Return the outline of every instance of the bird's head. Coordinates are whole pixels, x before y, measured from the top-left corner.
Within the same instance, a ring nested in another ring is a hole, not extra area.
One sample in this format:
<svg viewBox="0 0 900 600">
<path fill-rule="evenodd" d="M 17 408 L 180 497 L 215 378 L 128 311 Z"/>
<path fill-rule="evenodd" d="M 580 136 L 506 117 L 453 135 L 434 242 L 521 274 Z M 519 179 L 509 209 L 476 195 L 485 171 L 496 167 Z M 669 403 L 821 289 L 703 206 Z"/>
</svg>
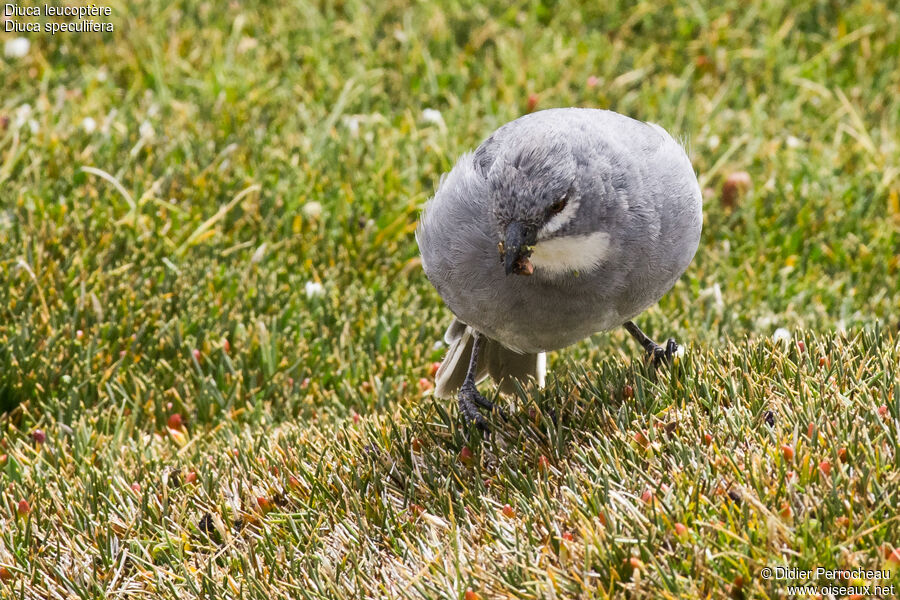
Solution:
<svg viewBox="0 0 900 600">
<path fill-rule="evenodd" d="M 562 141 L 548 144 L 530 146 L 498 158 L 488 177 L 491 191 L 491 199 L 496 226 L 500 259 L 507 274 L 531 275 L 535 269 L 530 259 L 538 243 L 567 234 L 571 229 L 570 224 L 577 212 L 580 198 L 576 178 L 576 164 L 568 145 Z"/>
</svg>

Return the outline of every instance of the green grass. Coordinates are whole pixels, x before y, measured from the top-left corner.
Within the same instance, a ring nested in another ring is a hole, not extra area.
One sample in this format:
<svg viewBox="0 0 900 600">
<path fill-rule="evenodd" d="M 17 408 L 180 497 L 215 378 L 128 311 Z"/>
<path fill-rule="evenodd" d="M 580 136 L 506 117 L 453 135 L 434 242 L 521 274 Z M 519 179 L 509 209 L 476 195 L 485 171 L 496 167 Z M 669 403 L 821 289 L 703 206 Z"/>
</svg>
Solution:
<svg viewBox="0 0 900 600">
<path fill-rule="evenodd" d="M 116 34 L 31 34 L 27 56 L 0 60 L 0 598 L 462 598 L 469 588 L 481 598 L 608 598 L 784 597 L 787 582 L 761 579 L 764 566 L 882 568 L 886 552 L 900 545 L 900 137 L 900 18 L 892 2 L 765 1 L 492 3 L 446 2 L 223 3 L 186 1 L 112 4 Z M 541 107 L 600 106 L 659 123 L 685 140 L 705 193 L 704 235 L 695 261 L 670 294 L 637 321 L 654 336 L 687 342 L 687 356 L 670 370 L 652 373 L 623 331 L 600 335 L 552 357 L 548 387 L 502 399 L 512 418 L 486 439 L 462 425 L 453 402 L 435 401 L 426 389 L 449 314 L 423 275 L 412 234 L 419 209 L 459 154 L 529 108 L 529 96 Z M 731 206 L 721 201 L 721 184 L 734 171 L 748 171 L 754 185 Z M 423 119 L 424 108 L 441 110 L 443 125 Z M 772 340 L 777 327 L 791 331 L 790 341 Z M 322 283 L 324 295 L 307 294 L 308 282 Z M 173 414 L 182 415 L 183 428 L 166 428 Z"/>
</svg>

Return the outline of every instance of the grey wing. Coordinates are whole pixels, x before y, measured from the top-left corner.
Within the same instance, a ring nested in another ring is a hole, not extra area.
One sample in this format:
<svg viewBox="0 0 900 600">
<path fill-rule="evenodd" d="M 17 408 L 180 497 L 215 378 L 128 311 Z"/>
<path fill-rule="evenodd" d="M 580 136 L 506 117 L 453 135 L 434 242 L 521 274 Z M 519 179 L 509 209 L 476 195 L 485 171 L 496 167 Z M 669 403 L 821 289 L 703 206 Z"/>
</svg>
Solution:
<svg viewBox="0 0 900 600">
<path fill-rule="evenodd" d="M 416 235 L 426 275 L 443 299 L 452 306 L 452 298 L 456 291 L 447 287 L 448 282 L 455 279 L 461 272 L 479 272 L 475 265 L 492 266 L 497 262 L 495 244 L 491 242 L 491 225 L 488 217 L 486 181 L 476 170 L 473 164 L 473 153 L 463 155 L 451 171 L 442 177 L 435 194 L 426 204 L 420 217 Z"/>
</svg>

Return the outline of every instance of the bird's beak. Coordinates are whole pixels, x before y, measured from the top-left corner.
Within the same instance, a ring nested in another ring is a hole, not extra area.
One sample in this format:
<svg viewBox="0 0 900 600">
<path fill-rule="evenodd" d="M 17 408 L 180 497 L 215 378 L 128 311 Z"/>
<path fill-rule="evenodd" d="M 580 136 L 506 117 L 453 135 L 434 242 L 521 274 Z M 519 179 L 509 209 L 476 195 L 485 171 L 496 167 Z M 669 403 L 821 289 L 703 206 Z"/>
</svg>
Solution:
<svg viewBox="0 0 900 600">
<path fill-rule="evenodd" d="M 501 252 L 501 257 L 504 261 L 506 276 L 515 273 L 521 275 L 531 275 L 534 268 L 529 259 L 536 240 L 536 232 L 519 222 L 512 222 L 506 227 L 505 238 Z"/>
</svg>

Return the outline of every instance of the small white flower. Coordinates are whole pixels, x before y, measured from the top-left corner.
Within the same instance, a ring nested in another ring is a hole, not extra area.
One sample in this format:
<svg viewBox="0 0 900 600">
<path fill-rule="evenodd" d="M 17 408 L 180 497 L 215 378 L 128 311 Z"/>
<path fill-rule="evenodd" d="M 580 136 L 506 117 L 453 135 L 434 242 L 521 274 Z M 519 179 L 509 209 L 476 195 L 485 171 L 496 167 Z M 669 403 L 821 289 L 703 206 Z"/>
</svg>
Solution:
<svg viewBox="0 0 900 600">
<path fill-rule="evenodd" d="M 442 340 L 438 340 L 433 344 L 432 349 L 435 350 L 442 348 L 444 346 L 444 342 Z"/>
<path fill-rule="evenodd" d="M 20 106 L 16 109 L 15 116 L 13 120 L 13 127 L 16 129 L 21 128 L 28 121 L 32 111 L 31 105 L 26 103 Z"/>
<path fill-rule="evenodd" d="M 444 126 L 444 121 L 440 111 L 435 109 L 427 108 L 423 110 L 422 116 L 424 121 L 435 124 L 440 126 Z"/>
<path fill-rule="evenodd" d="M 797 148 L 803 145 L 802 140 L 792 135 L 791 135 L 786 138 L 786 146 L 789 148 Z"/>
<path fill-rule="evenodd" d="M 265 255 L 267 244 L 268 243 L 264 242 L 256 249 L 251 258 L 251 263 L 256 264 L 262 261 Z"/>
<path fill-rule="evenodd" d="M 305 216 L 315 219 L 321 216 L 323 209 L 322 205 L 319 202 L 313 201 L 307 203 L 302 207 L 302 211 Z"/>
<path fill-rule="evenodd" d="M 717 149 L 721 142 L 719 135 L 713 135 L 708 138 L 708 147 L 712 150 Z"/>
<path fill-rule="evenodd" d="M 28 124 L 30 130 L 33 134 L 38 132 L 39 130 L 39 126 L 38 122 L 34 119 L 29 119 L 27 124 Z"/>
<path fill-rule="evenodd" d="M 776 329 L 772 337 L 773 341 L 777 343 L 784 343 L 790 341 L 791 335 L 788 329 L 781 327 Z"/>
<path fill-rule="evenodd" d="M 139 131 L 141 138 L 147 139 L 152 138 L 155 134 L 154 128 L 152 126 L 148 121 L 144 121 L 140 126 Z"/>
<path fill-rule="evenodd" d="M 307 298 L 311 299 L 321 297 L 325 294 L 324 286 L 318 282 L 310 281 L 305 283 L 305 291 Z"/>
<path fill-rule="evenodd" d="M 352 115 L 350 116 L 344 116 L 342 120 L 343 123 L 353 137 L 357 137 L 359 132 L 360 118 L 356 115 Z"/>
<path fill-rule="evenodd" d="M 97 126 L 96 120 L 90 117 L 83 118 L 81 125 L 86 133 L 91 133 L 95 131 Z"/>
<path fill-rule="evenodd" d="M 105 68 L 101 68 L 96 72 L 95 77 L 98 82 L 103 82 L 107 81 L 108 77 L 108 74 Z"/>
<path fill-rule="evenodd" d="M 26 56 L 30 49 L 30 41 L 24 37 L 18 37 L 7 40 L 4 45 L 4 50 L 5 56 L 12 58 L 20 58 Z"/>
</svg>

